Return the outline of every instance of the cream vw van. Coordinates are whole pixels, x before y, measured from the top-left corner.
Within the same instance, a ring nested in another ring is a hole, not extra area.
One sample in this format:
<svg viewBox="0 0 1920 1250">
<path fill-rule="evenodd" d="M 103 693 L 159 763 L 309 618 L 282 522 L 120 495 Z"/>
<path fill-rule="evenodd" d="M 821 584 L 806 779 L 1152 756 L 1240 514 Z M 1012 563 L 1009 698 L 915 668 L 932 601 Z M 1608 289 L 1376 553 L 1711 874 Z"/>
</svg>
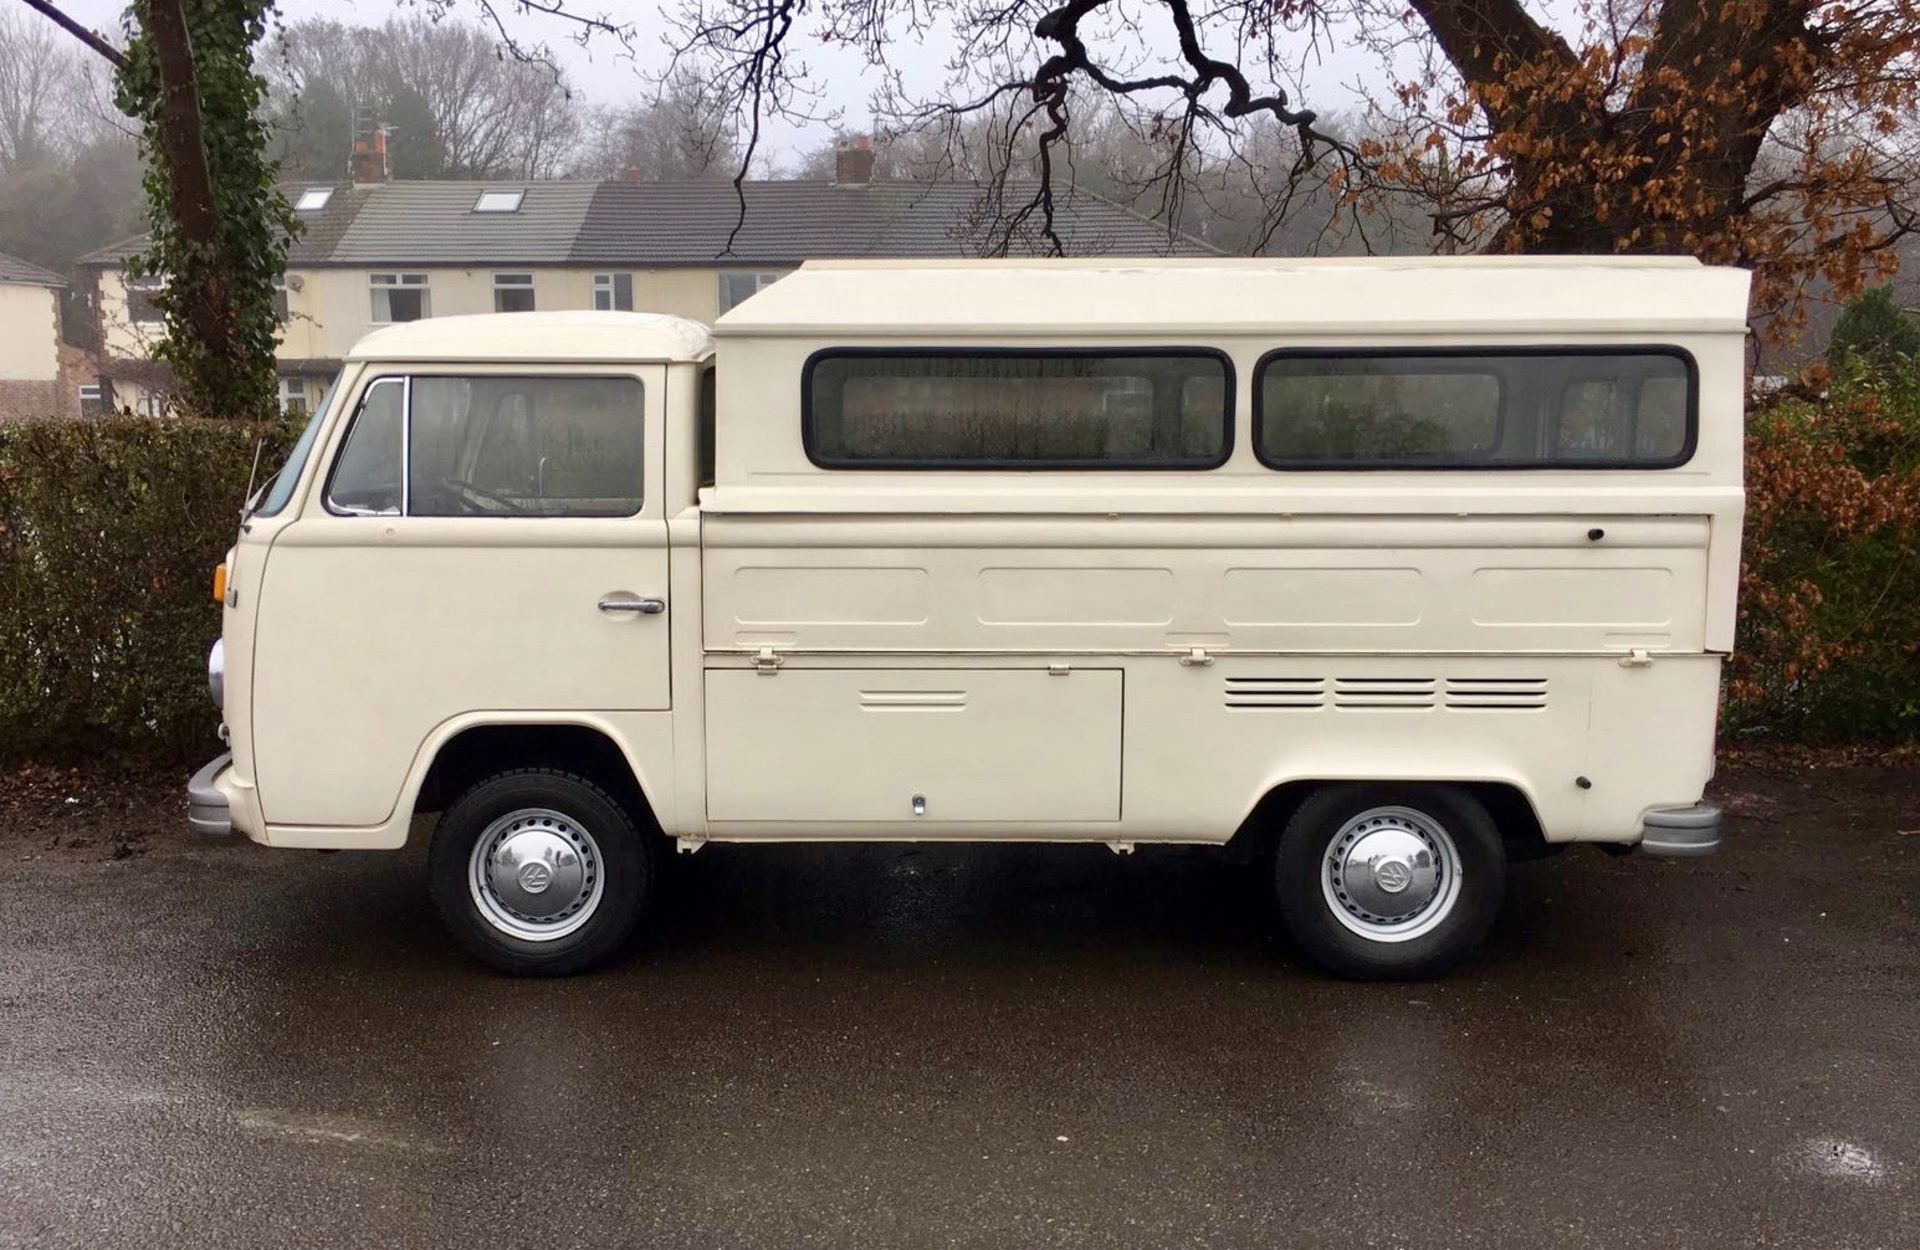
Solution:
<svg viewBox="0 0 1920 1250">
<path fill-rule="evenodd" d="M 1466 957 L 1496 918 L 1508 860 L 1577 842 L 1688 856 L 1716 850 L 1721 817 L 1701 796 L 1711 774 L 1720 667 L 1733 638 L 1740 525 L 1745 273 L 1675 259 L 811 263 L 706 327 L 673 318 L 617 313 L 546 313 L 424 320 L 365 337 L 282 470 L 254 502 L 227 562 L 214 682 L 231 748 L 190 783 L 191 824 L 280 848 L 395 849 L 432 813 L 431 890 L 455 937 L 492 966 L 519 973 L 571 973 L 613 954 L 647 907 L 661 855 L 718 840 L 995 840 L 1215 844 L 1258 863 L 1298 944 L 1326 969 L 1356 977 L 1431 975 Z"/>
</svg>

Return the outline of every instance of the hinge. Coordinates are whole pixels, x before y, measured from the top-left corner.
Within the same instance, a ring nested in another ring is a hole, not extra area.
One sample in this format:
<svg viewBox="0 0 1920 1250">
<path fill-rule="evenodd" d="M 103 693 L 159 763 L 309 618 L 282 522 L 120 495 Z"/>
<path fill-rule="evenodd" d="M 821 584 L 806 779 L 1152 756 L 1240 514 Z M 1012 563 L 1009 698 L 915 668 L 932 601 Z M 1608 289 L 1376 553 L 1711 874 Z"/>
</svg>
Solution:
<svg viewBox="0 0 1920 1250">
<path fill-rule="evenodd" d="M 1648 650 L 1636 647 L 1629 650 L 1627 654 L 1623 655 L 1618 662 L 1621 667 L 1626 668 L 1643 667 L 1650 666 L 1652 660 Z"/>
<path fill-rule="evenodd" d="M 755 670 L 764 675 L 774 675 L 782 665 L 782 657 L 770 646 L 762 646 L 755 657 Z"/>
<path fill-rule="evenodd" d="M 1205 648 L 1199 647 L 1194 647 L 1179 657 L 1182 666 L 1207 666 L 1213 664 L 1213 658 Z"/>
</svg>

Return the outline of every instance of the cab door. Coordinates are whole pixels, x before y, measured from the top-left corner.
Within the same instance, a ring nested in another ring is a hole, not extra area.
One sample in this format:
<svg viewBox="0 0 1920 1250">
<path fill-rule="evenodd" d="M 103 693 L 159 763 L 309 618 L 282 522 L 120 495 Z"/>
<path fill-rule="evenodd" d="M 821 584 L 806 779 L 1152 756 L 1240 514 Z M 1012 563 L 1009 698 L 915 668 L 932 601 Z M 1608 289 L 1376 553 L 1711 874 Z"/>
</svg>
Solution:
<svg viewBox="0 0 1920 1250">
<path fill-rule="evenodd" d="M 418 751 L 438 726 L 465 713 L 665 710 L 670 707 L 667 548 L 662 491 L 664 368 L 545 370 L 462 366 L 371 376 L 340 430 L 298 520 L 281 530 L 268 556 L 257 620 L 253 720 L 258 781 L 266 818 L 276 824 L 367 826 L 387 820 Z"/>
</svg>

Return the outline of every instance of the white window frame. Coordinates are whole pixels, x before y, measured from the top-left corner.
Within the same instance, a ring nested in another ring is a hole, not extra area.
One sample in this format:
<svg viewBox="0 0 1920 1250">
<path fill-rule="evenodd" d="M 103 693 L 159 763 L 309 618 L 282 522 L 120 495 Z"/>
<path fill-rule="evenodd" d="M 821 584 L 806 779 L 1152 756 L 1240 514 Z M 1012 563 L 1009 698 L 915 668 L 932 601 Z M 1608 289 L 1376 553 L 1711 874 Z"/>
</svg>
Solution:
<svg viewBox="0 0 1920 1250">
<path fill-rule="evenodd" d="M 471 211 L 475 213 L 496 214 L 505 214 L 518 213 L 521 209 L 525 193 L 523 189 L 491 189 L 480 192 Z"/>
<path fill-rule="evenodd" d="M 97 382 L 92 384 L 82 384 L 77 387 L 77 398 L 82 416 L 88 415 L 86 409 L 89 403 L 100 406 L 100 416 L 110 415 L 106 405 L 105 387 Z"/>
<path fill-rule="evenodd" d="M 390 303 L 379 298 L 383 292 L 395 290 L 419 290 L 421 297 L 420 320 L 432 317 L 431 298 L 431 286 L 429 274 L 414 272 L 378 271 L 369 273 L 371 323 L 377 325 L 400 324 L 392 320 Z M 387 303 L 386 316 L 381 315 L 381 303 Z"/>
<path fill-rule="evenodd" d="M 164 314 L 148 300 L 148 306 L 155 314 L 149 318 L 136 313 L 134 293 L 140 292 L 149 294 L 163 292 L 166 288 L 166 280 L 157 276 L 143 277 L 125 277 L 124 282 L 125 299 L 128 321 L 135 326 L 151 326 L 164 324 Z"/>
<path fill-rule="evenodd" d="M 593 308 L 598 311 L 631 311 L 633 307 L 633 295 L 632 274 L 628 272 L 605 272 L 593 274 Z M 628 302 L 624 309 L 620 306 L 617 298 L 619 281 L 622 277 L 627 280 L 628 292 Z"/>
<path fill-rule="evenodd" d="M 295 211 L 300 213 L 317 212 L 323 210 L 330 201 L 334 188 L 330 186 L 323 187 L 310 187 L 302 191 L 294 205 Z"/>
<path fill-rule="evenodd" d="M 513 311 L 532 311 L 538 307 L 533 273 L 526 271 L 517 272 L 497 272 L 493 274 L 494 312 L 510 311 L 501 307 L 501 293 L 525 291 L 533 301 L 532 306 L 526 309 Z"/>
<path fill-rule="evenodd" d="M 718 276 L 718 300 L 719 312 L 723 314 L 781 278 L 783 273 L 771 271 L 749 271 L 734 269 L 721 269 Z M 729 279 L 752 278 L 754 289 L 740 300 L 729 302 Z"/>
<path fill-rule="evenodd" d="M 310 416 L 313 411 L 309 402 L 310 398 L 306 377 L 299 375 L 280 375 L 277 380 L 277 395 L 279 411 L 284 415 L 289 413 L 291 401 L 297 400 L 303 406 L 299 415 Z"/>
</svg>

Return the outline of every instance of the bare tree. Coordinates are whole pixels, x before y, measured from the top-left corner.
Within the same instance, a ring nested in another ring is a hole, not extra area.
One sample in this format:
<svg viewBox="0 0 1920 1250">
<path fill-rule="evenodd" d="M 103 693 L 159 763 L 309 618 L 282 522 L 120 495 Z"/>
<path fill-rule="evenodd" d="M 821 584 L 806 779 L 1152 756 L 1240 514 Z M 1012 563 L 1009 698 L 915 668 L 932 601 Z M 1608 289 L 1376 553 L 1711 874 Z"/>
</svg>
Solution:
<svg viewBox="0 0 1920 1250">
<path fill-rule="evenodd" d="M 292 23 L 285 30 L 279 55 L 267 60 L 276 129 L 287 171 L 302 176 L 336 176 L 347 155 L 352 111 L 363 108 L 393 130 L 394 173 L 407 177 L 550 177 L 565 169 L 581 136 L 581 110 L 564 75 L 555 67 L 501 55 L 494 39 L 471 24 L 414 14 L 392 18 L 378 28 L 361 28 L 320 20 Z"/>
<path fill-rule="evenodd" d="M 698 75 L 681 72 L 666 79 L 649 100 L 592 110 L 583 124 L 584 139 L 574 164 L 575 174 L 586 177 L 615 177 L 631 171 L 648 181 L 697 180 L 724 180 L 733 176 L 741 158 L 733 111 Z"/>
<path fill-rule="evenodd" d="M 0 170 L 34 166 L 68 158 L 87 135 L 85 101 L 88 87 L 79 56 L 71 42 L 49 23 L 16 9 L 0 9 Z"/>
</svg>

